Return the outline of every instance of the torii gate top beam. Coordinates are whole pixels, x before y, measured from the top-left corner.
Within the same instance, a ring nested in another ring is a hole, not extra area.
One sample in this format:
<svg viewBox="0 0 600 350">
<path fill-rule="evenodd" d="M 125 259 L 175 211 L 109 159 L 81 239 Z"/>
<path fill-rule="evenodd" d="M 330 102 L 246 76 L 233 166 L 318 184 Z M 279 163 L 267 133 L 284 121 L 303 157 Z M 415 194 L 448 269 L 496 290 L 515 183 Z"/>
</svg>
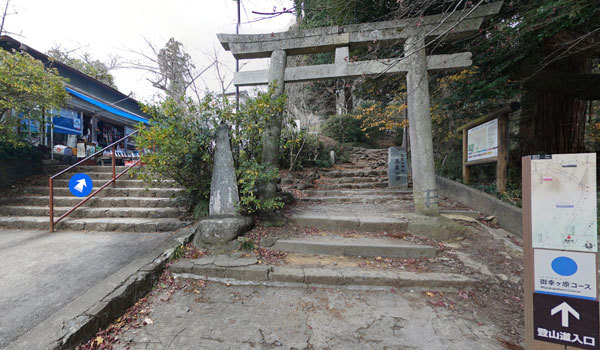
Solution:
<svg viewBox="0 0 600 350">
<path fill-rule="evenodd" d="M 436 37 L 444 35 L 444 40 L 460 38 L 478 30 L 485 17 L 498 13 L 504 1 L 499 1 L 489 4 L 479 6 L 467 15 L 467 10 L 448 15 L 444 14 L 398 20 L 319 28 L 306 30 L 299 30 L 266 34 L 252 34 L 248 35 L 232 34 L 217 34 L 218 38 L 225 50 L 230 51 L 236 59 L 269 58 L 274 50 L 283 49 L 289 55 L 309 54 L 333 51 L 337 47 L 349 46 L 351 48 L 369 45 L 375 42 L 381 45 L 401 44 L 409 37 L 414 36 L 416 31 L 426 33 L 428 37 Z"/>
</svg>

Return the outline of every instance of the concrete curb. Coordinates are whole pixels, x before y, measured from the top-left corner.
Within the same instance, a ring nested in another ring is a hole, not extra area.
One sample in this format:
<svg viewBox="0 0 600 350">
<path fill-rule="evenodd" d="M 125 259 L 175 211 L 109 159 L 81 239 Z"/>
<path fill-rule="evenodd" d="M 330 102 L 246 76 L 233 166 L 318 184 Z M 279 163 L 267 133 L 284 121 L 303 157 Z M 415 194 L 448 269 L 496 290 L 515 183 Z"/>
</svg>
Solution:
<svg viewBox="0 0 600 350">
<path fill-rule="evenodd" d="M 262 283 L 274 282 L 279 283 L 289 283 L 354 286 L 384 286 L 400 288 L 461 288 L 470 287 L 481 283 L 481 281 L 457 274 L 443 273 L 419 273 L 402 271 L 378 270 L 359 268 L 309 268 L 260 265 L 232 266 L 219 266 L 205 259 L 179 261 L 170 267 L 172 272 L 186 276 L 194 275 L 209 278 L 229 279 Z"/>
<path fill-rule="evenodd" d="M 496 216 L 499 226 L 508 231 L 522 237 L 522 209 L 506 203 L 486 193 L 469 187 L 465 185 L 443 177 L 437 176 L 438 193 L 442 196 L 447 197 L 452 200 L 486 214 Z"/>
<path fill-rule="evenodd" d="M 194 233 L 190 228 L 186 227 L 178 231 L 175 237 L 165 242 L 149 253 L 131 263 L 99 283 L 83 295 L 76 299 L 31 330 L 7 346 L 4 350 L 33 349 L 72 349 L 81 343 L 90 339 L 99 329 L 104 328 L 120 316 L 131 306 L 150 291 L 158 280 L 167 263 L 172 257 L 178 247 L 191 241 Z"/>
</svg>

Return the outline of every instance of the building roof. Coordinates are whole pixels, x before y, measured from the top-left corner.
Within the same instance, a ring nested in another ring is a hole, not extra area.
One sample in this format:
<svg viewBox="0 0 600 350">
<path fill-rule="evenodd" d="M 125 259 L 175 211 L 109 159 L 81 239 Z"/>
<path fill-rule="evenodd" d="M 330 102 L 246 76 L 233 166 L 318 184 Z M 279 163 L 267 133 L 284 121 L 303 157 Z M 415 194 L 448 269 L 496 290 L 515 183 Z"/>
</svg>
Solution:
<svg viewBox="0 0 600 350">
<path fill-rule="evenodd" d="M 117 111 L 121 110 L 126 113 L 133 114 L 135 117 L 143 119 L 150 119 L 147 115 L 141 111 L 138 101 L 131 97 L 67 65 L 52 59 L 49 56 L 34 49 L 9 36 L 0 36 L 0 48 L 10 51 L 26 52 L 34 58 L 43 62 L 45 66 L 56 69 L 60 76 L 69 79 L 67 87 L 90 98 L 112 107 Z M 123 116 L 123 113 L 114 113 L 118 115 Z M 69 92 L 72 96 L 74 93 Z M 135 120 L 137 118 L 129 118 Z"/>
</svg>

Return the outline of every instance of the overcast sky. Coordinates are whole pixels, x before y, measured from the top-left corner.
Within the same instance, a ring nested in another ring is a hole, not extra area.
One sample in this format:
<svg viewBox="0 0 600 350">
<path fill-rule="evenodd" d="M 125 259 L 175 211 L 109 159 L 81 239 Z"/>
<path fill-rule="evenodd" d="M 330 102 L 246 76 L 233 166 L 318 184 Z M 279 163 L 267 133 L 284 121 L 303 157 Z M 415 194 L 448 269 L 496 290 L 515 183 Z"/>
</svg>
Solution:
<svg viewBox="0 0 600 350">
<path fill-rule="evenodd" d="M 139 58 L 131 50 L 151 53 L 145 43 L 144 37 L 160 49 L 171 36 L 181 42 L 199 69 L 207 66 L 210 61 L 206 56 L 216 48 L 220 58 L 230 68 L 226 79 L 231 80 L 236 65 L 231 53 L 223 50 L 216 37 L 216 33 L 235 33 L 237 17 L 236 0 L 106 0 L 100 1 L 70 0 L 10 0 L 9 13 L 17 12 L 6 18 L 5 30 L 19 34 L 12 37 L 39 51 L 45 52 L 56 44 L 66 49 L 80 48 L 99 60 L 106 60 L 109 54 L 120 56 L 125 62 Z M 239 33 L 266 33 L 284 31 L 294 22 L 295 16 L 288 14 L 269 19 L 254 21 L 262 16 L 252 15 L 252 10 L 265 12 L 291 7 L 291 0 L 241 0 L 242 8 L 241 12 L 242 22 Z M 157 93 L 141 71 L 120 69 L 113 72 L 119 90 L 126 94 L 133 92 L 136 98 L 143 101 L 151 100 Z M 210 90 L 218 91 L 220 87 L 212 70 L 202 75 Z M 268 62 L 262 61 L 245 65 L 244 70 L 265 68 Z M 3 9 L 7 0 L 0 0 Z"/>
</svg>

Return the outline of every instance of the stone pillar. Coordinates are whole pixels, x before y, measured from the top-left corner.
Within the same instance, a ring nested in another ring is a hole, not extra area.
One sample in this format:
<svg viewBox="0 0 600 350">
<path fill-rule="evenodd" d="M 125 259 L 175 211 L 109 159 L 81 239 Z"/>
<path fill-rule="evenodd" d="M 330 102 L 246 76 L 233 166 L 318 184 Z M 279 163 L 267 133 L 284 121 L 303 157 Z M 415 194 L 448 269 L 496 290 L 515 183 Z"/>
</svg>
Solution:
<svg viewBox="0 0 600 350">
<path fill-rule="evenodd" d="M 262 163 L 266 165 L 278 167 L 279 145 L 279 141 L 281 133 L 282 123 L 282 114 L 280 113 L 270 118 L 263 133 Z M 269 85 L 276 84 L 275 90 L 272 96 L 274 99 L 279 97 L 283 94 L 285 81 L 284 82 L 287 56 L 285 50 L 276 50 L 272 52 L 269 73 Z M 277 189 L 277 178 L 266 184 L 261 184 L 259 188 L 259 198 L 264 199 L 272 198 L 276 195 Z"/>
<path fill-rule="evenodd" d="M 273 96 L 275 98 L 281 96 L 284 91 L 285 75 L 285 71 L 287 60 L 287 55 L 285 50 L 278 49 L 272 52 L 270 61 L 269 74 L 269 84 L 276 83 L 277 85 L 275 92 Z"/>
<path fill-rule="evenodd" d="M 431 124 L 429 91 L 428 82 L 427 61 L 423 36 L 408 37 L 405 43 L 404 48 L 406 59 L 409 64 L 407 76 L 407 97 L 409 124 L 409 132 L 411 143 L 411 153 L 413 184 L 413 191 L 416 214 L 433 215 L 439 215 L 437 187 L 434 166 Z"/>
<path fill-rule="evenodd" d="M 217 134 L 212 177 L 209 207 L 209 216 L 222 215 L 232 215 L 236 214 L 236 206 L 239 201 L 239 197 L 237 184 L 234 167 L 234 163 L 229 140 L 228 127 L 223 124 L 218 127 Z"/>
<path fill-rule="evenodd" d="M 347 113 L 346 102 L 346 96 L 344 84 L 344 82 L 342 79 L 342 87 L 336 89 L 336 114 L 339 115 L 343 115 Z"/>
<path fill-rule="evenodd" d="M 339 78 L 336 84 L 336 115 L 342 115 L 348 113 L 346 102 L 346 95 L 345 80 Z M 348 45 L 343 47 L 337 47 L 335 53 L 335 60 L 336 70 L 338 74 L 343 74 L 346 70 L 347 65 L 349 61 L 349 49 Z"/>
</svg>

